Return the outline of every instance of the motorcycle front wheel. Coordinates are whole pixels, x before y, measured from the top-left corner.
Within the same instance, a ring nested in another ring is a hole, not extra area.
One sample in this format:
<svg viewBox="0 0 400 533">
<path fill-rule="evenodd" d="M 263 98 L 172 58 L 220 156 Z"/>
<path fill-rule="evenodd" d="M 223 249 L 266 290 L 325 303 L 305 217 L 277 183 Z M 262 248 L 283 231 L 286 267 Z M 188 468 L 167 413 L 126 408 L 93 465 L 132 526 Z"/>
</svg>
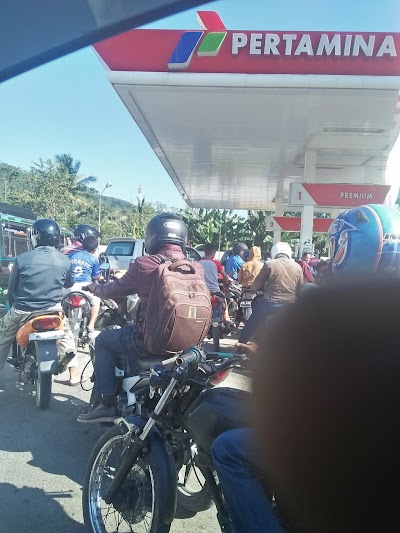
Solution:
<svg viewBox="0 0 400 533">
<path fill-rule="evenodd" d="M 125 443 L 125 434 L 121 432 L 120 428 L 115 427 L 106 432 L 98 441 L 90 457 L 83 486 L 82 503 L 85 528 L 88 533 L 132 532 L 139 533 L 168 533 L 171 525 L 163 523 L 160 516 L 160 498 L 162 498 L 162 488 L 158 476 L 156 465 L 151 465 L 151 460 L 139 457 L 111 504 L 107 504 L 103 499 L 107 489 L 121 463 L 121 458 Z"/>
</svg>

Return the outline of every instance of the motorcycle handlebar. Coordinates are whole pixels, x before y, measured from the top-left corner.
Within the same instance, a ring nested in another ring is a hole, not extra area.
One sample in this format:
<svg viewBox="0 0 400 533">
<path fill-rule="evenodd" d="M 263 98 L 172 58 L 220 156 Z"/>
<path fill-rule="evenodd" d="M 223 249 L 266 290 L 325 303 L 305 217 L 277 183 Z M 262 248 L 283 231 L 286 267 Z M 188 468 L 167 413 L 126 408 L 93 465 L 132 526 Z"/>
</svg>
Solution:
<svg viewBox="0 0 400 533">
<path fill-rule="evenodd" d="M 189 363 L 197 364 L 201 362 L 202 360 L 202 355 L 201 351 L 195 348 L 192 348 L 179 355 L 176 359 L 176 364 L 179 366 L 185 364 L 191 364 Z"/>
<path fill-rule="evenodd" d="M 231 359 L 229 360 L 238 359 L 247 359 L 247 355 L 244 353 L 238 353 L 218 352 L 207 352 L 206 356 L 207 356 L 208 359 L 210 355 L 212 359 Z"/>
<path fill-rule="evenodd" d="M 234 353 L 208 352 L 204 354 L 197 348 L 191 348 L 185 352 L 180 354 L 176 357 L 168 358 L 170 359 L 163 360 L 162 365 L 165 366 L 169 364 L 174 363 L 179 366 L 185 364 L 198 364 L 203 361 L 203 355 L 206 355 L 206 359 L 225 359 L 225 362 L 233 363 L 231 362 L 235 361 L 239 362 L 247 360 L 248 358 L 246 354 Z"/>
</svg>

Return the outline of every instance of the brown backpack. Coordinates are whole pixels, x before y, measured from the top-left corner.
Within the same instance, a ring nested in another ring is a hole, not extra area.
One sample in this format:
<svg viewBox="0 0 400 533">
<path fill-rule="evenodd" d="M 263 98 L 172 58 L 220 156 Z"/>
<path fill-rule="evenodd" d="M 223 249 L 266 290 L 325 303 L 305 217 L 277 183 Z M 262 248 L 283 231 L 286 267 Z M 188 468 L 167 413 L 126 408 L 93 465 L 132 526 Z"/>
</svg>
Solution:
<svg viewBox="0 0 400 533">
<path fill-rule="evenodd" d="M 189 261 L 185 260 L 172 261 L 162 256 L 157 255 L 152 258 L 159 263 L 150 292 L 144 322 L 144 338 L 145 348 L 149 353 L 164 355 L 169 355 L 201 343 L 206 335 L 210 324 L 212 311 L 209 290 L 201 273 L 199 273 Z"/>
</svg>

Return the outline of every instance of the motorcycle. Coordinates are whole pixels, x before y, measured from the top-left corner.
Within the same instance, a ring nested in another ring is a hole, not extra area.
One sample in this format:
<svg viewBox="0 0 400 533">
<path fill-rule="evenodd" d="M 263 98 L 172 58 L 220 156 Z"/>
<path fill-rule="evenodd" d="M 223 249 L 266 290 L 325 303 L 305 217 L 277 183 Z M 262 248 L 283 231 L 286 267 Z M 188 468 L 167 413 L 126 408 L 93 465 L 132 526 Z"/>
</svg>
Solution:
<svg viewBox="0 0 400 533">
<path fill-rule="evenodd" d="M 64 338 L 64 332 L 61 328 L 62 320 L 61 312 L 51 311 L 39 311 L 31 314 L 18 331 L 12 349 L 12 357 L 6 360 L 13 365 L 19 373 L 19 381 L 23 383 L 30 383 L 36 386 L 36 405 L 41 409 L 46 409 L 49 405 L 51 399 L 52 385 L 52 375 L 62 372 L 69 361 L 65 360 L 59 366 L 57 340 Z"/>
<path fill-rule="evenodd" d="M 211 446 L 216 437 L 223 432 L 235 428 L 248 426 L 249 422 L 246 407 L 249 393 L 237 389 L 214 387 L 225 379 L 234 365 L 239 364 L 246 368 L 247 357 L 243 355 L 223 354 L 206 354 L 195 346 L 158 365 L 154 365 L 150 371 L 141 375 L 149 382 L 146 387 L 138 382 L 130 391 L 135 395 L 135 414 L 115 420 L 115 426 L 101 437 L 91 454 L 84 481 L 82 498 L 84 521 L 87 531 L 93 533 L 115 531 L 116 524 L 124 530 L 131 531 L 133 526 L 149 533 L 167 533 L 174 518 L 177 502 L 196 513 L 208 507 L 213 499 L 217 509 L 217 516 L 222 532 L 232 531 L 229 517 L 211 460 Z M 192 471 L 198 479 L 205 480 L 196 492 L 188 484 Z"/>
<path fill-rule="evenodd" d="M 248 288 L 243 288 L 241 296 L 239 302 L 239 308 L 241 309 L 244 322 L 248 321 L 252 313 L 252 303 L 254 302 L 255 298 L 262 294 L 262 292 L 253 290 Z"/>
<path fill-rule="evenodd" d="M 226 299 L 228 303 L 228 314 L 231 319 L 235 318 L 239 305 L 242 290 L 240 286 L 235 283 L 228 285 L 223 285 L 222 289 L 225 295 Z"/>
<path fill-rule="evenodd" d="M 212 315 L 212 319 L 208 334 L 208 338 L 213 340 L 213 348 L 215 352 L 219 352 L 220 348 L 220 339 L 229 334 L 234 328 L 234 324 L 228 320 L 225 319 L 227 303 L 224 294 L 211 294 Z"/>
<path fill-rule="evenodd" d="M 76 350 L 79 347 L 84 347 L 87 342 L 87 325 L 90 319 L 91 307 L 90 301 L 84 293 L 80 291 L 73 291 L 63 298 L 61 303 L 64 313 L 67 318 L 74 337 Z"/>
<path fill-rule="evenodd" d="M 85 294 L 86 290 L 84 286 L 81 291 L 74 291 L 65 296 L 62 302 L 62 306 L 64 313 L 67 318 L 75 340 L 76 349 L 79 347 L 84 348 L 89 342 L 89 337 L 87 333 L 87 325 L 90 319 L 91 307 L 90 301 Z M 95 324 L 95 330 L 101 330 L 106 327 L 119 325 L 121 327 L 135 321 L 137 311 L 139 304 L 139 299 L 137 295 L 127 297 L 125 305 L 118 305 L 114 300 L 108 299 L 101 299 L 100 309 Z M 99 265 L 105 282 L 110 279 L 110 267 L 109 263 L 104 262 Z"/>
</svg>

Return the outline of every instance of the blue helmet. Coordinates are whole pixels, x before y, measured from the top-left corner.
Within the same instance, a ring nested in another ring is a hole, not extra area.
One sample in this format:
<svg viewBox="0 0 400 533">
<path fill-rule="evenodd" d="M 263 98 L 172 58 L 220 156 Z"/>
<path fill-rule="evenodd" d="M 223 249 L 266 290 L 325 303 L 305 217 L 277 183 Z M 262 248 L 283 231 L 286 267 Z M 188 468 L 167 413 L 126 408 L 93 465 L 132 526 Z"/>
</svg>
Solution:
<svg viewBox="0 0 400 533">
<path fill-rule="evenodd" d="M 376 273 L 381 274 L 389 274 L 400 273 L 400 214 L 397 209 L 380 205 L 363 205 L 347 211 L 338 216 L 331 225 L 328 232 L 328 237 L 332 262 L 332 271 L 336 278 L 348 275 Z"/>
</svg>

